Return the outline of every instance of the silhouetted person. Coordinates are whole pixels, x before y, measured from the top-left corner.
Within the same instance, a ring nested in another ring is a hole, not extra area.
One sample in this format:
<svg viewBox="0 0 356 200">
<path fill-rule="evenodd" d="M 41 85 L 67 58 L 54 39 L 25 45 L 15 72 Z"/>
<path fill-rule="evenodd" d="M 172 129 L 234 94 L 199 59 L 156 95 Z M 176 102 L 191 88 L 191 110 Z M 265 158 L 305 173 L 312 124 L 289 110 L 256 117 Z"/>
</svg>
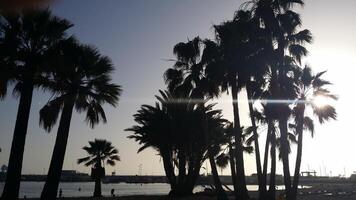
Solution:
<svg viewBox="0 0 356 200">
<path fill-rule="evenodd" d="M 25 194 L 23 199 L 26 200 L 27 200 L 27 198 Z"/>
<path fill-rule="evenodd" d="M 111 189 L 111 196 L 114 197 L 115 197 L 115 193 L 114 195 L 115 192 L 115 189 Z"/>
<path fill-rule="evenodd" d="M 81 187 L 79 187 L 78 189 L 79 193 L 81 191 Z"/>
</svg>

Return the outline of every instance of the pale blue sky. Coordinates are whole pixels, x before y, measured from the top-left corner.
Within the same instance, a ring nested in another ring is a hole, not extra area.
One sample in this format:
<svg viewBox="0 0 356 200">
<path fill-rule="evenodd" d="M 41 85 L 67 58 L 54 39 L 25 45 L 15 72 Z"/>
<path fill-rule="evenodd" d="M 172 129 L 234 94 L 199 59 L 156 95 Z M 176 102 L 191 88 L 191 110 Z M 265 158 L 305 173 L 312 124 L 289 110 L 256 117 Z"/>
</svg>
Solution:
<svg viewBox="0 0 356 200">
<path fill-rule="evenodd" d="M 212 25 L 232 18 L 234 12 L 239 6 L 242 1 L 232 0 L 124 0 L 79 0 L 75 1 L 59 0 L 52 6 L 54 13 L 71 21 L 76 25 L 71 30 L 82 42 L 92 44 L 98 47 L 102 53 L 112 58 L 117 70 L 113 77 L 115 82 L 123 86 L 123 94 L 117 109 L 106 107 L 108 123 L 104 125 L 99 125 L 93 131 L 85 124 L 83 115 L 75 114 L 72 121 L 69 141 L 64 165 L 64 169 L 75 169 L 88 172 L 90 170 L 76 164 L 76 159 L 84 155 L 81 147 L 94 138 L 104 138 L 112 141 L 115 146 L 119 148 L 122 160 L 116 167 L 106 170 L 110 172 L 115 170 L 117 174 L 137 174 L 139 164 L 143 163 L 143 174 L 163 174 L 162 163 L 154 151 L 148 150 L 140 154 L 136 154 L 138 146 L 135 142 L 126 138 L 129 133 L 122 131 L 134 124 L 132 115 L 136 112 L 141 104 L 153 103 L 157 90 L 164 88 L 162 74 L 171 64 L 163 59 L 173 58 L 172 49 L 176 43 L 198 36 L 203 37 L 213 37 Z M 355 110 L 354 106 L 347 108 L 353 102 L 352 86 L 356 63 L 356 30 L 353 25 L 356 18 L 354 10 L 356 3 L 352 0 L 342 0 L 338 1 L 326 0 L 306 0 L 306 6 L 301 10 L 305 28 L 311 29 L 316 39 L 309 49 L 311 54 L 305 61 L 314 66 L 315 71 L 328 70 L 327 78 L 335 84 L 332 90 L 340 96 L 340 100 L 337 105 L 339 116 L 339 121 L 326 124 L 322 127 L 318 126 L 314 140 L 306 139 L 302 171 L 308 168 L 315 169 L 318 173 L 320 166 L 324 174 L 323 165 L 328 165 L 327 171 L 333 170 L 334 174 L 343 174 L 345 165 L 348 174 L 356 169 L 356 160 L 351 159 L 356 149 L 354 142 L 356 138 L 352 132 L 351 125 L 353 121 L 350 117 Z M 38 127 L 38 112 L 48 96 L 36 91 L 33 101 L 24 160 L 23 173 L 42 173 L 47 171 L 54 143 L 56 128 L 48 134 Z M 0 147 L 4 150 L 0 155 L 0 164 L 7 164 L 12 137 L 18 102 L 9 94 L 5 101 L 0 102 L 0 120 L 1 133 Z M 228 97 L 223 97 L 219 106 L 223 108 L 227 118 L 231 119 L 231 109 Z M 248 174 L 254 173 L 254 160 L 249 156 L 246 160 L 246 169 Z M 224 174 L 229 172 L 225 169 Z"/>
</svg>

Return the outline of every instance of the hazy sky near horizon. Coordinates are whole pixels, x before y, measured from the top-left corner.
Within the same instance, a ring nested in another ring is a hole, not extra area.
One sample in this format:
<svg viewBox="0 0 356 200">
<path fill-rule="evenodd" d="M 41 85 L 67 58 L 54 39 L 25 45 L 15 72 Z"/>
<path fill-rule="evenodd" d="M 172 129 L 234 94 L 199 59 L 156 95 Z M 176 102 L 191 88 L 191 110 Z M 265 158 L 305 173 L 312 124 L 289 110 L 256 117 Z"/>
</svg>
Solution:
<svg viewBox="0 0 356 200">
<path fill-rule="evenodd" d="M 123 130 L 135 124 L 132 117 L 142 104 L 152 104 L 159 89 L 164 89 L 163 72 L 173 64 L 165 60 L 173 57 L 172 48 L 177 43 L 199 35 L 202 38 L 214 38 L 212 25 L 231 19 L 242 1 L 234 0 L 217 1 L 213 0 L 109 0 L 103 1 L 95 0 L 58 0 L 51 7 L 55 14 L 69 20 L 75 25 L 71 30 L 82 42 L 97 46 L 101 53 L 110 57 L 117 68 L 113 77 L 115 83 L 122 85 L 123 91 L 118 108 L 105 107 L 108 120 L 107 125 L 100 124 L 93 130 L 85 123 L 83 114 L 74 114 L 72 121 L 64 168 L 89 172 L 89 169 L 76 164 L 77 159 L 85 155 L 82 147 L 95 138 L 109 139 L 120 151 L 121 161 L 113 168 L 108 168 L 106 172 L 116 171 L 116 174 L 138 174 L 138 165 L 143 164 L 143 174 L 154 175 L 164 174 L 162 163 L 156 152 L 149 149 L 137 155 L 138 144 L 126 138 L 130 133 Z M 334 175 L 352 173 L 356 168 L 356 162 L 354 158 L 356 151 L 353 116 L 355 112 L 353 87 L 356 69 L 356 29 L 354 25 L 356 17 L 354 10 L 356 4 L 355 0 L 306 0 L 304 8 L 298 10 L 302 15 L 303 27 L 311 30 L 314 36 L 314 42 L 309 47 L 310 54 L 304 61 L 312 66 L 315 71 L 329 70 L 324 77 L 334 83 L 331 90 L 340 97 L 336 105 L 338 113 L 338 121 L 327 123 L 322 126 L 317 125 L 314 139 L 309 136 L 305 137 L 302 170 L 310 169 L 329 174 L 331 170 Z M 39 126 L 38 111 L 48 99 L 48 95 L 36 90 L 33 100 L 23 165 L 23 173 L 31 173 L 42 174 L 47 172 L 55 140 L 56 126 L 51 133 L 45 133 Z M 0 154 L 0 165 L 7 164 L 12 138 L 18 102 L 10 93 L 0 104 L 0 146 L 2 150 Z M 232 110 L 229 96 L 223 96 L 219 101 L 218 107 L 223 109 L 226 118 L 232 120 Z M 255 162 L 252 156 L 246 156 L 246 168 L 247 174 L 255 173 Z M 245 107 L 247 102 L 241 102 L 243 114 L 247 116 Z M 291 154 L 291 167 L 294 163 L 295 154 Z M 222 172 L 227 175 L 230 171 L 226 169 Z M 281 164 L 277 168 L 281 174 Z M 244 118 L 242 122 L 247 123 L 248 119 Z M 261 150 L 265 144 L 261 141 Z"/>
</svg>

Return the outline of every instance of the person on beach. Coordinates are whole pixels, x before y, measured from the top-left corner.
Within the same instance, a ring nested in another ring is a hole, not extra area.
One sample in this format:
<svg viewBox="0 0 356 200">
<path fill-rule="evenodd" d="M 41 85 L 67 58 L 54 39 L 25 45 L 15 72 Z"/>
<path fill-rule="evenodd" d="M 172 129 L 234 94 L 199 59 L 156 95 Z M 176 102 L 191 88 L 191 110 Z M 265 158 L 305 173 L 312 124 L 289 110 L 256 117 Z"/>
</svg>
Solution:
<svg viewBox="0 0 356 200">
<path fill-rule="evenodd" d="M 115 193 L 114 195 L 115 191 L 113 187 L 111 190 L 111 196 L 114 197 L 115 197 Z"/>
</svg>

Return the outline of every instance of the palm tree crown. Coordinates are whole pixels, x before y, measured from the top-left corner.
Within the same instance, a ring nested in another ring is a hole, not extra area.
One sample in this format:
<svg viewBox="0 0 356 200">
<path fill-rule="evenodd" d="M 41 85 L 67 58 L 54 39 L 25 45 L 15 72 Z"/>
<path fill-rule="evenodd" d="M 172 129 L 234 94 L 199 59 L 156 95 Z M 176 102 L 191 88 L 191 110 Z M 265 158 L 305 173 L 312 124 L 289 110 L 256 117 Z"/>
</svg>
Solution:
<svg viewBox="0 0 356 200">
<path fill-rule="evenodd" d="M 58 52 L 62 59 L 60 61 L 55 60 L 57 66 L 53 72 L 51 81 L 46 86 L 53 94 L 52 99 L 40 110 L 40 124 L 49 132 L 55 123 L 56 123 L 59 113 L 65 102 L 75 102 L 75 107 L 78 112 L 86 111 L 86 120 L 92 128 L 102 120 L 105 124 L 107 120 L 102 104 L 107 103 L 115 107 L 117 105 L 121 91 L 121 87 L 111 82 L 110 76 L 113 70 L 112 64 L 109 58 L 104 56 L 101 56 L 97 50 L 91 46 L 79 45 L 72 37 L 70 39 L 60 44 L 61 47 L 59 52 L 55 51 L 56 56 L 53 58 L 57 58 Z"/>
<path fill-rule="evenodd" d="M 93 141 L 89 141 L 89 146 L 87 146 L 83 147 L 83 151 L 84 149 L 88 155 L 88 156 L 78 159 L 78 164 L 82 164 L 82 163 L 86 166 L 103 166 L 106 164 L 113 166 L 116 164 L 116 161 L 120 161 L 120 158 L 118 154 L 119 152 L 113 145 L 112 147 L 112 143 L 108 141 L 100 139 L 96 139 Z"/>
<path fill-rule="evenodd" d="M 6 94 L 8 84 L 16 82 L 15 91 L 19 92 L 25 82 L 40 86 L 45 80 L 45 74 L 42 72 L 46 72 L 50 66 L 46 65 L 46 60 L 50 49 L 63 40 L 67 38 L 66 31 L 73 26 L 69 21 L 53 16 L 49 10 L 43 10 L 39 11 L 27 12 L 21 14 L 11 15 L 0 15 L 0 22 L 1 23 L 0 30 L 0 68 L 2 72 L 0 78 L 0 98 L 3 98 Z"/>
</svg>

